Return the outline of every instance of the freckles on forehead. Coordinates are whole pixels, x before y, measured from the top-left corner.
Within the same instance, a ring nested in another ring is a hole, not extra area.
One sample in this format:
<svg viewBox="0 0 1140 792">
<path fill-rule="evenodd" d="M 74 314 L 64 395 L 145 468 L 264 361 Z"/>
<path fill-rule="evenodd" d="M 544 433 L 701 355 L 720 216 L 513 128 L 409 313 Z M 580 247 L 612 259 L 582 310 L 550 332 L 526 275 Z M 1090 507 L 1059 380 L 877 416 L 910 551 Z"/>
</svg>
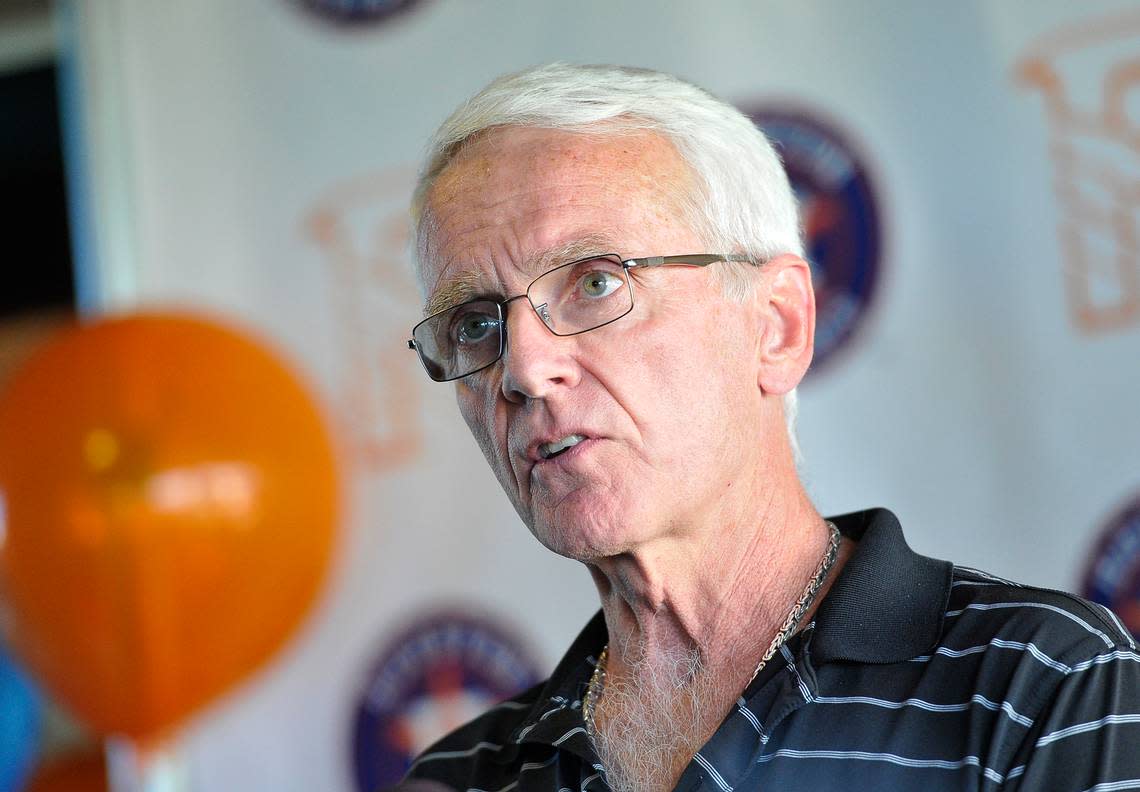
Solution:
<svg viewBox="0 0 1140 792">
<path fill-rule="evenodd" d="M 470 145 L 454 157 L 435 179 L 425 196 L 422 223 L 425 232 L 421 252 L 423 281 L 429 294 L 433 293 L 452 265 L 473 266 L 474 245 L 470 243 L 471 238 L 486 230 L 494 222 L 490 216 L 497 196 L 503 194 L 506 171 L 499 157 L 480 140 Z"/>
<path fill-rule="evenodd" d="M 444 209 L 466 195 L 477 194 L 484 189 L 495 172 L 492 154 L 480 142 L 471 145 L 456 155 L 437 176 L 426 196 L 426 205 L 437 210 Z"/>
</svg>

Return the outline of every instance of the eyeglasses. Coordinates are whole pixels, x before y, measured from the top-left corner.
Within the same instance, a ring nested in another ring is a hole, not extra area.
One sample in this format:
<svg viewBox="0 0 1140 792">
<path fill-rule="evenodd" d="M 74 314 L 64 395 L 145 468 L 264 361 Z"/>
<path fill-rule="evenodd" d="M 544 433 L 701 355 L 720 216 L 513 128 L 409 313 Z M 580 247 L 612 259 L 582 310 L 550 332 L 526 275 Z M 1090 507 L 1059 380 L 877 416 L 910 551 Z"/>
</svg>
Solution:
<svg viewBox="0 0 1140 792">
<path fill-rule="evenodd" d="M 525 297 L 550 332 L 557 336 L 569 336 L 588 332 L 615 321 L 630 312 L 634 305 L 633 283 L 627 272 L 631 269 L 676 265 L 705 266 L 717 262 L 744 262 L 759 266 L 759 262 L 750 256 L 730 254 L 696 254 L 623 259 L 615 253 L 588 257 L 558 266 L 537 277 L 524 293 L 502 300 L 480 299 L 466 302 L 431 315 L 413 327 L 409 348 L 415 350 L 430 378 L 442 382 L 458 379 L 488 367 L 501 358 L 506 346 L 506 313 L 509 302 Z"/>
</svg>

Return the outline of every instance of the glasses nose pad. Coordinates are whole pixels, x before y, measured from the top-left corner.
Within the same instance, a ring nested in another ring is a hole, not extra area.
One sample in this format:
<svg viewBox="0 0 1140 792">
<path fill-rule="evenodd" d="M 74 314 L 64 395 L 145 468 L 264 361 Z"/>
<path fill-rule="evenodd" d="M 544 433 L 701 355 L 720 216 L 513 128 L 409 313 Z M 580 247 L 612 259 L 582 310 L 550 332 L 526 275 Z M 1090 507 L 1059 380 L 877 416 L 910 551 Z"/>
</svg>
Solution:
<svg viewBox="0 0 1140 792">
<path fill-rule="evenodd" d="M 554 331 L 554 322 L 550 314 L 549 308 L 547 303 L 543 303 L 533 308 L 549 330 Z"/>
</svg>

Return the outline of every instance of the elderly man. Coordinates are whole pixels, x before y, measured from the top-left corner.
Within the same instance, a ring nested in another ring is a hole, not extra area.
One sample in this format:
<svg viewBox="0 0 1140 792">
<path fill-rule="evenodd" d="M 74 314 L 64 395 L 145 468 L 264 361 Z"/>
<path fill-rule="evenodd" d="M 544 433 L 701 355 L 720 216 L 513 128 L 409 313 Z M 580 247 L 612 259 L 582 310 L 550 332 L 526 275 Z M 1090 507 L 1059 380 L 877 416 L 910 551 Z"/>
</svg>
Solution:
<svg viewBox="0 0 1140 792">
<path fill-rule="evenodd" d="M 798 480 L 792 425 L 795 392 L 813 352 L 814 298 L 787 177 L 767 140 L 741 113 L 701 90 L 667 75 L 634 69 L 554 65 L 499 79 L 462 107 L 440 128 L 416 192 L 417 248 L 427 310 L 411 341 L 432 380 L 454 383 L 459 409 L 520 516 L 541 543 L 589 568 L 603 606 L 547 682 L 493 709 L 420 755 L 408 776 L 478 790 L 665 790 L 1140 789 L 1140 654 L 1109 611 L 1068 595 L 1019 586 L 911 552 L 893 515 L 881 509 L 824 520 Z"/>
</svg>

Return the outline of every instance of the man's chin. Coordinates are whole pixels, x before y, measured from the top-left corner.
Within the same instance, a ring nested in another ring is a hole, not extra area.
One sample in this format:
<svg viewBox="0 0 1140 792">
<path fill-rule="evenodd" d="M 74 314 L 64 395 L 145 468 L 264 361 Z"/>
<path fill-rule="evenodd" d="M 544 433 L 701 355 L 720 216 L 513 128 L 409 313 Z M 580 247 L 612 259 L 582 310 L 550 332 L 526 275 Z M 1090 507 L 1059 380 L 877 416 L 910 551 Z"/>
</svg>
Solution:
<svg viewBox="0 0 1140 792">
<path fill-rule="evenodd" d="M 532 493 L 533 499 L 525 506 L 515 501 L 516 511 L 540 543 L 556 554 L 576 560 L 587 562 L 624 552 L 634 537 L 629 536 L 630 527 L 644 523 L 634 517 L 633 504 L 610 488 L 582 487 L 559 497 L 541 497 L 540 493 Z"/>
<path fill-rule="evenodd" d="M 603 558 L 619 554 L 628 550 L 629 538 L 625 536 L 621 523 L 592 519 L 564 520 L 555 521 L 538 521 L 530 525 L 532 533 L 546 548 L 559 555 L 585 563 L 593 562 Z"/>
</svg>

